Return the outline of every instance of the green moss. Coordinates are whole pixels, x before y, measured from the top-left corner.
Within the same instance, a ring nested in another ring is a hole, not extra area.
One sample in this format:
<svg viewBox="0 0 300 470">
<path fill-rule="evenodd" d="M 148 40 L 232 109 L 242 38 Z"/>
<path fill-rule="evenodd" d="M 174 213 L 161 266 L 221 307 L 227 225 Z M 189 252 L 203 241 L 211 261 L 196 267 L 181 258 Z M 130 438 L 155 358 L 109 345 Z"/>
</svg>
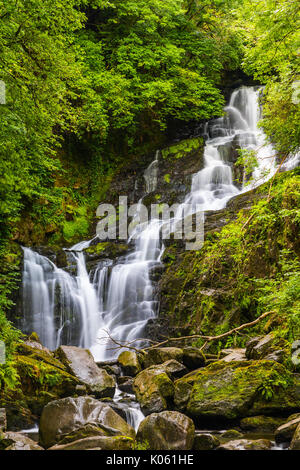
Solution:
<svg viewBox="0 0 300 470">
<path fill-rule="evenodd" d="M 203 138 L 194 138 L 190 139 L 184 140 L 167 148 L 162 150 L 161 154 L 163 159 L 179 159 L 184 157 L 187 155 L 196 151 L 202 150 L 203 146 Z"/>
</svg>

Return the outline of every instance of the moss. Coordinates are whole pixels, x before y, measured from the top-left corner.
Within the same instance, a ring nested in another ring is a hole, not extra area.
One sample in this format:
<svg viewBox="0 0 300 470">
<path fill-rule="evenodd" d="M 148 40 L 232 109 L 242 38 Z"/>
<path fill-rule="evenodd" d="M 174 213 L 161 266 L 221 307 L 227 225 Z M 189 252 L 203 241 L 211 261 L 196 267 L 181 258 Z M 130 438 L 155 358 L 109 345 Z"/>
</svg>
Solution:
<svg viewBox="0 0 300 470">
<path fill-rule="evenodd" d="M 202 150 L 203 146 L 203 138 L 194 138 L 190 139 L 184 140 L 167 148 L 162 150 L 161 154 L 163 159 L 180 159 L 186 156 L 186 155 L 194 153 L 196 151 Z"/>
</svg>

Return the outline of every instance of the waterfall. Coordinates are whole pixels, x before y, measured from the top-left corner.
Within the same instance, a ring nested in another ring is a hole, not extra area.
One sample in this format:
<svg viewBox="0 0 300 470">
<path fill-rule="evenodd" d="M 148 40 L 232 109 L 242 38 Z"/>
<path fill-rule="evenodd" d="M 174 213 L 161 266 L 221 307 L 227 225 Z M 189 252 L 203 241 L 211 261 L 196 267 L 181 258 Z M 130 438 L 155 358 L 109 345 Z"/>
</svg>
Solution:
<svg viewBox="0 0 300 470">
<path fill-rule="evenodd" d="M 142 227 L 138 226 L 128 241 L 133 244 L 133 251 L 126 256 L 117 260 L 100 263 L 92 275 L 88 274 L 83 250 L 91 243 L 85 241 L 76 245 L 69 250 L 78 270 L 75 277 L 63 270 L 56 267 L 51 261 L 28 248 L 24 248 L 23 298 L 24 307 L 23 332 L 37 331 L 45 345 L 52 349 L 63 343 L 89 347 L 96 360 L 105 360 L 115 358 L 120 352 L 111 340 L 110 336 L 118 342 L 128 342 L 142 338 L 148 321 L 157 316 L 158 307 L 150 274 L 152 268 L 159 266 L 164 247 L 159 237 L 163 222 L 157 219 L 153 219 Z M 184 203 L 180 207 L 175 219 L 182 216 L 184 204 L 188 204 L 202 211 L 219 210 L 225 207 L 230 198 L 263 182 L 275 172 L 274 152 L 272 146 L 265 143 L 265 136 L 258 126 L 261 113 L 259 102 L 261 89 L 252 87 L 243 87 L 233 92 L 223 117 L 208 122 L 205 128 L 206 142 L 204 152 L 204 168 L 193 176 L 191 190 Z M 238 188 L 233 177 L 231 155 L 237 147 L 257 151 L 258 165 L 253 174 L 254 180 L 249 187 Z M 159 166 L 159 152 L 144 174 L 147 193 L 156 190 Z M 136 219 L 140 216 L 138 204 Z M 142 342 L 135 342 L 135 346 L 141 346 Z"/>
</svg>

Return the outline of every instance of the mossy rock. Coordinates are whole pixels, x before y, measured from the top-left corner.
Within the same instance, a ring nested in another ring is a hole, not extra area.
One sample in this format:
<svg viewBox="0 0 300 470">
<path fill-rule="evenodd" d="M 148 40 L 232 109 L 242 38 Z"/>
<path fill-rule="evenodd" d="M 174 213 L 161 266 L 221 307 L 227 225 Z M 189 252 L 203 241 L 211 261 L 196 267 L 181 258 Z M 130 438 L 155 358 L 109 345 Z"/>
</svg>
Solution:
<svg viewBox="0 0 300 470">
<path fill-rule="evenodd" d="M 202 154 L 203 148 L 203 138 L 193 138 L 189 139 L 183 140 L 169 147 L 162 150 L 161 153 L 163 159 L 180 159 L 193 154 L 198 153 Z"/>
<path fill-rule="evenodd" d="M 262 416 L 256 416 L 244 418 L 240 421 L 240 425 L 241 429 L 248 432 L 252 432 L 257 434 L 262 433 L 266 433 L 273 434 L 279 426 L 283 424 L 285 418 L 281 418 L 269 416 L 265 416 L 261 415 Z"/>
<path fill-rule="evenodd" d="M 59 444 L 52 447 L 47 450 L 55 451 L 78 450 L 78 451 L 87 450 L 104 450 L 117 451 L 132 450 L 134 445 L 134 439 L 124 436 L 93 436 L 82 439 L 66 444 Z"/>
<path fill-rule="evenodd" d="M 156 366 L 154 366 L 144 370 L 137 375 L 134 381 L 133 388 L 137 398 L 145 415 L 156 412 L 160 412 L 166 410 L 169 402 L 172 398 L 174 394 L 174 387 L 173 383 L 170 379 L 165 370 Z"/>
<path fill-rule="evenodd" d="M 84 250 L 87 256 L 87 260 L 104 259 L 114 259 L 123 255 L 129 250 L 129 246 L 126 244 L 117 243 L 113 242 L 102 242 L 95 245 L 92 245 Z"/>
<path fill-rule="evenodd" d="M 133 351 L 124 351 L 119 355 L 118 359 L 118 362 L 122 368 L 125 374 L 126 375 L 130 376 L 134 376 L 138 374 L 141 370 L 141 365 L 139 361 L 138 354 Z"/>
<path fill-rule="evenodd" d="M 278 413 L 286 413 L 300 408 L 300 385 L 297 377 L 292 374 L 283 366 L 275 361 L 248 361 L 225 363 L 221 361 L 212 364 L 180 379 L 175 382 L 175 403 L 179 409 L 186 410 L 187 414 L 193 417 L 231 420 L 261 414 L 271 415 Z"/>
<path fill-rule="evenodd" d="M 181 363 L 183 356 L 183 351 L 181 348 L 171 347 L 165 347 L 163 348 L 156 348 L 149 350 L 147 354 L 143 357 L 143 361 L 144 367 L 149 367 L 157 364 L 161 364 L 169 360 L 175 360 Z"/>
</svg>

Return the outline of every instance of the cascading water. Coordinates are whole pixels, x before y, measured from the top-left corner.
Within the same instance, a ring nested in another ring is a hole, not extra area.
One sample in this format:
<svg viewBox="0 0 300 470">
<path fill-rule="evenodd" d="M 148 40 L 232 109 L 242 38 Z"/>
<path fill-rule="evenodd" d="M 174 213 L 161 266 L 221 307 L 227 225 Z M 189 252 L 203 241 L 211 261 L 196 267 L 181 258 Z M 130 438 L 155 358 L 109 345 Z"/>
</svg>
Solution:
<svg viewBox="0 0 300 470">
<path fill-rule="evenodd" d="M 90 348 L 96 360 L 106 360 L 116 357 L 120 352 L 109 338 L 111 337 L 118 342 L 130 342 L 142 337 L 147 322 L 157 315 L 157 305 L 150 276 L 151 269 L 159 264 L 164 248 L 160 239 L 162 221 L 153 218 L 149 223 L 137 228 L 129 241 L 135 245 L 133 251 L 113 265 L 109 262 L 100 264 L 95 271 L 92 278 L 88 274 L 83 251 L 91 242 L 81 242 L 69 250 L 77 266 L 77 277 L 73 277 L 65 271 L 57 268 L 51 261 L 27 248 L 23 249 L 25 262 L 23 282 L 24 300 L 24 331 L 33 330 L 37 332 L 46 346 L 53 348 L 62 343 L 73 344 Z M 260 88 L 243 87 L 233 92 L 224 117 L 209 122 L 205 127 L 206 141 L 204 156 L 204 168 L 194 175 L 190 193 L 177 213 L 177 217 L 181 216 L 185 203 L 203 211 L 219 210 L 225 207 L 228 200 L 245 190 L 262 183 L 275 172 L 274 152 L 270 145 L 265 145 L 265 136 L 258 126 L 261 113 L 259 102 Z M 238 148 L 254 150 L 258 158 L 258 166 L 253 173 L 254 179 L 250 186 L 242 188 L 233 178 L 233 166 L 232 153 Z M 145 173 L 146 190 L 150 192 L 156 190 L 159 164 L 159 152 Z M 135 346 L 142 345 L 136 341 Z M 138 220 L 139 208 L 136 215 Z"/>
</svg>

